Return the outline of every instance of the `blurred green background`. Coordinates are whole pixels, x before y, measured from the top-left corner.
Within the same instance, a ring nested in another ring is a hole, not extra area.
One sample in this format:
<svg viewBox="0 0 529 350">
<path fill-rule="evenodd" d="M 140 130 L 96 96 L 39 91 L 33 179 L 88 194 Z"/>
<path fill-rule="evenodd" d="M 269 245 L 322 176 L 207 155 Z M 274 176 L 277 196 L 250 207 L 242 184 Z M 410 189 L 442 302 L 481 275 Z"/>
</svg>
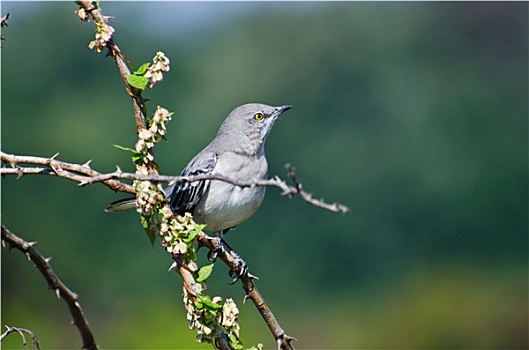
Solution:
<svg viewBox="0 0 529 350">
<path fill-rule="evenodd" d="M 284 163 L 293 163 L 306 189 L 327 200 L 343 202 L 352 209 L 348 216 L 333 214 L 295 199 L 282 198 L 278 189 L 269 188 L 265 202 L 256 215 L 227 236 L 227 241 L 246 259 L 252 272 L 260 277 L 257 285 L 287 333 L 298 338 L 297 348 L 528 348 L 527 200 L 528 188 L 528 2 L 412 3 L 285 3 L 101 2 L 104 14 L 113 16 L 117 44 L 137 66 L 150 60 L 159 49 L 171 58 L 171 70 L 155 89 L 146 93 L 151 114 L 157 104 L 175 112 L 166 141 L 155 148 L 163 174 L 178 174 L 189 159 L 213 137 L 223 118 L 236 106 L 250 101 L 296 106 L 278 121 L 266 145 L 271 174 L 285 176 Z M 158 246 L 151 247 L 134 212 L 112 215 L 102 211 L 106 204 L 121 197 L 100 184 L 81 188 L 67 180 L 41 176 L 26 176 L 18 180 L 11 176 L 2 179 L 2 223 L 28 241 L 38 241 L 37 249 L 48 257 L 60 278 L 77 293 L 99 344 L 104 348 L 210 348 L 194 342 L 194 332 L 188 330 L 181 298 L 181 279 L 167 270 L 172 260 Z M 59 159 L 80 164 L 92 159 L 93 169 L 107 173 L 117 166 L 133 172 L 130 155 L 110 145 L 134 146 L 135 140 L 133 109 L 112 60 L 86 48 L 93 37 L 93 23 L 80 23 L 74 2 L 2 2 L 2 14 L 12 14 L 2 42 L 2 150 L 9 153 L 49 157 L 60 151 Z M 23 254 L 2 248 L 2 323 L 36 331 L 44 348 L 79 348 L 80 342 L 64 303 L 58 300 Z M 210 294 L 235 297 L 241 312 L 242 339 L 248 347 L 262 341 L 267 348 L 276 348 L 272 337 L 252 304 L 242 305 L 243 292 L 239 285 L 228 286 L 227 269 L 219 263 L 208 285 Z M 14 334 L 2 343 L 3 348 L 21 348 L 20 338 Z"/>
</svg>

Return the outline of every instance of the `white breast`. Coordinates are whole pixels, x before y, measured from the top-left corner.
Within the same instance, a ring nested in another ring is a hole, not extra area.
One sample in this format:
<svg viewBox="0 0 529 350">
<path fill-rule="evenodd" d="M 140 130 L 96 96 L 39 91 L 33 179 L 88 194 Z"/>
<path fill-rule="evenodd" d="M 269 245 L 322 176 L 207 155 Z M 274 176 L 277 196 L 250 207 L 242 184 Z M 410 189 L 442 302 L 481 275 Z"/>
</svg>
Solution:
<svg viewBox="0 0 529 350">
<path fill-rule="evenodd" d="M 265 193 L 265 187 L 261 186 L 241 188 L 220 180 L 211 180 L 209 188 L 207 192 L 198 204 L 193 212 L 193 215 L 196 221 L 207 225 L 206 229 L 215 232 L 221 231 L 235 226 L 243 222 L 255 213 L 263 201 Z M 248 156 L 231 153 L 224 153 L 218 160 L 214 170 L 214 174 L 220 174 L 241 182 L 249 182 L 267 178 L 267 163 L 264 154 L 250 162 Z"/>
</svg>

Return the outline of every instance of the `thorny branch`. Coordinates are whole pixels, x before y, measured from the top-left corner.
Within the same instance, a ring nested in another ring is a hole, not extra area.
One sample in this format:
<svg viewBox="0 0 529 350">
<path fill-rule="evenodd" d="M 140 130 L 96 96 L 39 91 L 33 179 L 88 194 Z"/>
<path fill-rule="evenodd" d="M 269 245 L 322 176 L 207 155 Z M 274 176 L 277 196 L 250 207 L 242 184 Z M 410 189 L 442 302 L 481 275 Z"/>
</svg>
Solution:
<svg viewBox="0 0 529 350">
<path fill-rule="evenodd" d="M 2 244 L 8 243 L 11 248 L 16 248 L 26 255 L 27 259 L 32 261 L 46 280 L 50 288 L 55 291 L 58 298 L 63 298 L 67 304 L 71 315 L 73 319 L 73 323 L 78 329 L 82 339 L 82 349 L 98 349 L 88 323 L 82 310 L 81 306 L 78 301 L 78 295 L 70 290 L 67 286 L 62 283 L 53 270 L 49 263 L 50 258 L 45 258 L 34 248 L 35 242 L 28 242 L 17 236 L 9 230 L 3 224 L 1 227 L 1 236 Z"/>
<path fill-rule="evenodd" d="M 141 91 L 139 91 L 133 87 L 127 82 L 127 78 L 131 73 L 127 64 L 129 61 L 119 48 L 115 42 L 112 35 L 114 30 L 108 23 L 109 17 L 103 15 L 99 7 L 95 6 L 95 2 L 91 1 L 79 0 L 81 1 L 76 1 L 84 11 L 82 16 L 79 12 L 79 17 L 85 21 L 89 21 L 88 13 L 92 17 L 96 27 L 96 33 L 98 27 L 108 31 L 109 38 L 105 40 L 104 44 L 108 49 L 107 55 L 112 56 L 115 62 L 121 76 L 124 81 L 127 93 L 132 97 L 133 106 L 134 110 L 136 123 L 137 127 L 136 132 L 146 128 L 146 111 L 145 100 L 141 95 Z"/>
<path fill-rule="evenodd" d="M 257 289 L 253 281 L 256 277 L 248 273 L 242 273 L 247 264 L 242 260 L 238 254 L 233 251 L 221 240 L 212 239 L 202 232 L 198 238 L 199 244 L 207 247 L 210 251 L 221 252 L 225 252 L 224 254 L 220 254 L 219 257 L 231 270 L 234 274 L 239 276 L 244 290 L 245 290 L 245 296 L 244 300 L 250 299 L 254 304 L 265 321 L 273 335 L 277 343 L 279 349 L 289 350 L 294 349 L 291 342 L 296 339 L 286 334 L 275 317 L 262 296 Z"/>
<path fill-rule="evenodd" d="M 0 151 L 0 160 L 11 165 L 11 168 L 2 167 L 0 175 L 17 175 L 18 178 L 25 174 L 35 174 L 56 176 L 68 179 L 81 183 L 88 178 L 97 177 L 103 175 L 98 172 L 90 168 L 90 160 L 81 165 L 69 163 L 56 160 L 58 153 L 50 158 L 37 157 L 31 156 L 19 156 L 10 154 Z M 101 179 L 103 184 L 115 191 L 124 192 L 135 194 L 135 190 L 133 186 L 111 179 Z M 24 164 L 39 165 L 44 167 L 35 167 L 31 168 L 17 167 L 17 164 Z"/>
<path fill-rule="evenodd" d="M 24 175 L 35 174 L 57 176 L 78 182 L 80 186 L 100 182 L 115 191 L 131 193 L 135 193 L 134 187 L 116 180 L 136 180 L 158 182 L 172 182 L 176 181 L 191 182 L 208 179 L 224 181 L 240 187 L 269 186 L 277 187 L 282 190 L 281 195 L 291 197 L 298 195 L 305 201 L 313 205 L 333 212 L 346 214 L 350 209 L 339 203 L 327 203 L 322 199 L 315 199 L 312 194 L 303 190 L 303 186 L 297 179 L 295 175 L 295 168 L 289 164 L 285 165 L 289 171 L 288 175 L 294 185 L 289 185 L 278 176 L 267 180 L 257 180 L 250 182 L 242 182 L 217 174 L 212 174 L 189 176 L 144 175 L 124 172 L 118 167 L 115 172 L 104 174 L 98 172 L 90 168 L 90 160 L 82 165 L 56 161 L 57 154 L 50 158 L 12 155 L 4 152 L 0 152 L 0 159 L 11 165 L 11 168 L 4 167 L 0 168 L 0 175 L 15 175 L 19 178 Z M 17 164 L 41 165 L 45 167 L 21 167 Z"/>
</svg>

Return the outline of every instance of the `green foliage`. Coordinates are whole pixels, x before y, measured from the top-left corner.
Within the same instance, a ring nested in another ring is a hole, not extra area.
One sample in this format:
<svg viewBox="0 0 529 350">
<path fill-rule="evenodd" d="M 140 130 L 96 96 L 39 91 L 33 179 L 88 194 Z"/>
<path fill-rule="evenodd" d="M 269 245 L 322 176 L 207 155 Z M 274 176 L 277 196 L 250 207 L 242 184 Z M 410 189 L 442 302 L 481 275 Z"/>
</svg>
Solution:
<svg viewBox="0 0 529 350">
<path fill-rule="evenodd" d="M 216 318 L 217 316 L 217 312 L 222 309 L 222 305 L 218 302 L 214 302 L 209 295 L 203 294 L 198 294 L 196 297 L 196 302 L 195 300 L 194 304 L 197 309 L 205 311 L 208 315 L 209 316 Z"/>
<path fill-rule="evenodd" d="M 141 91 L 145 90 L 150 80 L 149 78 L 145 77 L 145 73 L 146 74 L 150 64 L 149 62 L 142 64 L 139 68 L 130 75 L 127 78 L 127 82 L 132 86 L 136 88 Z"/>
<path fill-rule="evenodd" d="M 144 216 L 140 215 L 140 223 L 143 228 L 144 229 L 151 244 L 152 245 L 154 245 L 156 239 L 156 235 L 154 231 L 152 230 L 150 226 L 150 222 L 148 218 Z"/>
<path fill-rule="evenodd" d="M 132 161 L 135 163 L 141 159 L 141 153 L 131 148 L 113 144 L 112 146 L 118 149 L 133 153 L 132 157 Z"/>
<path fill-rule="evenodd" d="M 206 265 L 202 267 L 198 270 L 197 275 L 196 281 L 199 282 L 205 282 L 206 280 L 211 274 L 213 270 L 214 266 L 214 264 L 209 264 L 211 265 Z"/>
</svg>

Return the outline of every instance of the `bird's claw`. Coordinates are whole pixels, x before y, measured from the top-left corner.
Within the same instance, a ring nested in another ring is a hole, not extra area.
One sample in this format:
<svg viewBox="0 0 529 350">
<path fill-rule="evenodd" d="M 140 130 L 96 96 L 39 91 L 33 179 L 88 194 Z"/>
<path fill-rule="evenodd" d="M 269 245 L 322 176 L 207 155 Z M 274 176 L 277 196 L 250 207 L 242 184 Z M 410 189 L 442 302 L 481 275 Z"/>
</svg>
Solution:
<svg viewBox="0 0 529 350">
<path fill-rule="evenodd" d="M 239 272 L 235 272 L 234 270 L 230 269 L 229 271 L 229 275 L 231 278 L 231 280 L 229 284 L 231 285 L 235 284 L 238 280 L 242 278 L 248 274 L 248 269 L 246 264 L 243 264 L 240 269 Z"/>
<path fill-rule="evenodd" d="M 217 261 L 219 250 L 210 250 L 207 254 L 207 258 L 209 262 L 213 263 Z"/>
<path fill-rule="evenodd" d="M 237 271 L 230 269 L 229 274 L 231 278 L 230 285 L 235 284 L 240 278 L 258 279 L 258 277 L 253 275 L 249 273 L 247 265 L 245 261 L 241 259 L 239 255 L 223 240 L 221 236 L 217 236 L 213 237 L 208 237 L 209 240 L 215 241 L 214 247 L 217 249 L 210 250 L 207 255 L 208 260 L 212 263 L 214 263 L 220 254 L 230 254 L 235 261 L 238 267 Z"/>
<path fill-rule="evenodd" d="M 255 279 L 259 279 L 258 277 L 250 273 L 247 264 L 239 257 L 237 257 L 238 263 L 240 267 L 239 271 L 237 272 L 232 269 L 229 271 L 229 275 L 232 279 L 230 283 L 230 285 L 231 285 L 235 284 L 238 280 L 244 278 Z"/>
</svg>

